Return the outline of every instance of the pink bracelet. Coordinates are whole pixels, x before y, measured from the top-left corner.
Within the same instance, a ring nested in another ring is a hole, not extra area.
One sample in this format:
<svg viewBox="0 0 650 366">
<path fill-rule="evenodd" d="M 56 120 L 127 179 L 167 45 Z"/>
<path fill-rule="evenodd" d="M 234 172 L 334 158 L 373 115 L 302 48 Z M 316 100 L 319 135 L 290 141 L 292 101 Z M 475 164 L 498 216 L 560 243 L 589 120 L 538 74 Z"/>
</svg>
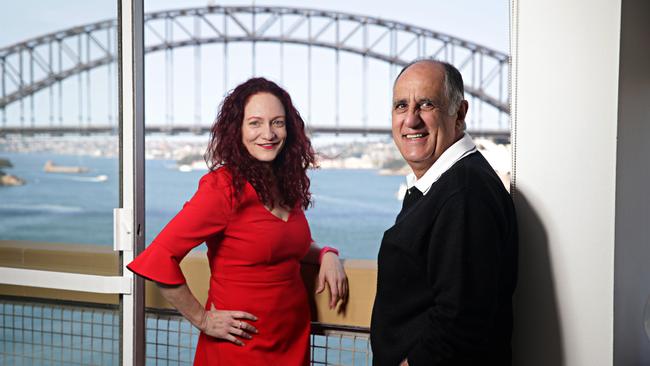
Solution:
<svg viewBox="0 0 650 366">
<path fill-rule="evenodd" d="M 322 248 L 319 253 L 319 265 L 322 261 L 322 259 L 325 254 L 329 252 L 331 252 L 337 255 L 337 256 L 339 255 L 339 251 L 335 248 L 327 246 L 326 246 Z"/>
</svg>

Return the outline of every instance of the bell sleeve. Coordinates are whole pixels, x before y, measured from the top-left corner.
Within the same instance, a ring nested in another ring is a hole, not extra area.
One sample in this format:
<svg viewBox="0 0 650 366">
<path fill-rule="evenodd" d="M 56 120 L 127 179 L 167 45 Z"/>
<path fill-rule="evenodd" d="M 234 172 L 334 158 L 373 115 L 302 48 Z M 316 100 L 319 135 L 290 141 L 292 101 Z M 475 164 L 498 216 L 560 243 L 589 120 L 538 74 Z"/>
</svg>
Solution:
<svg viewBox="0 0 650 366">
<path fill-rule="evenodd" d="M 179 213 L 169 222 L 147 248 L 126 267 L 133 272 L 150 280 L 169 285 L 183 285 L 186 281 L 180 267 L 180 262 L 191 249 L 199 245 L 211 237 L 224 231 L 227 224 L 232 210 L 231 193 L 231 186 L 225 183 L 224 174 L 219 171 L 207 173 L 200 181 L 197 192 L 183 207 Z"/>
</svg>

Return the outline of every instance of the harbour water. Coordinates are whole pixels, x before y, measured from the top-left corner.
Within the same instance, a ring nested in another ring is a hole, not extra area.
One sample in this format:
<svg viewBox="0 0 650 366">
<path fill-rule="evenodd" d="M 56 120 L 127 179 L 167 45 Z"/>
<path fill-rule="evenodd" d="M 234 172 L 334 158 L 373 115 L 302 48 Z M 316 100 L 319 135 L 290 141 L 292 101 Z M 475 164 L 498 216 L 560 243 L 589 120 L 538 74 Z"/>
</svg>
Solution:
<svg viewBox="0 0 650 366">
<path fill-rule="evenodd" d="M 117 158 L 109 158 L 43 153 L 5 153 L 0 156 L 11 161 L 14 167 L 5 171 L 25 179 L 27 184 L 15 187 L 0 187 L 0 240 L 23 240 L 47 242 L 82 243 L 92 245 L 112 245 L 112 210 L 119 205 L 119 170 Z M 404 179 L 400 176 L 382 176 L 375 170 L 350 170 L 322 169 L 310 172 L 314 205 L 306 213 L 314 239 L 322 245 L 337 246 L 345 258 L 375 259 L 383 232 L 392 225 L 401 204 L 395 195 Z M 180 172 L 173 160 L 146 160 L 146 242 L 150 242 L 161 229 L 193 194 L 200 178 L 206 171 Z M 49 160 L 67 166 L 83 166 L 88 168 L 88 172 L 75 174 L 45 173 L 42 166 Z M 196 250 L 202 250 L 206 246 L 200 246 Z"/>
<path fill-rule="evenodd" d="M 89 245 L 112 245 L 112 209 L 119 204 L 118 159 L 46 153 L 4 153 L 0 156 L 11 161 L 13 168 L 3 170 L 27 180 L 24 186 L 0 187 L 0 240 L 23 240 L 45 242 L 82 243 Z M 119 365 L 119 313 L 113 309 L 97 309 L 55 304 L 34 303 L 4 299 L 0 304 L 0 322 L 4 330 L 0 337 L 0 364 L 15 365 Z M 375 259 L 383 231 L 391 225 L 400 206 L 395 194 L 404 178 L 397 176 L 382 176 L 375 170 L 346 170 L 324 169 L 311 171 L 314 206 L 306 212 L 314 239 L 324 245 L 337 246 L 345 258 Z M 146 239 L 149 243 L 166 223 L 194 193 L 199 179 L 206 171 L 180 172 L 174 160 L 146 160 Z M 147 365 L 171 364 L 191 365 L 198 334 L 186 320 L 148 313 L 146 324 Z M 364 353 L 339 350 L 326 350 L 326 336 L 312 336 L 312 359 L 324 363 L 329 359 L 339 359 L 341 364 L 364 363 Z M 47 173 L 43 168 L 48 159 L 61 166 L 81 166 L 89 168 L 86 173 Z M 342 337 L 341 348 L 368 350 L 367 340 Z M 161 363 L 161 359 L 170 359 L 169 363 Z M 202 245 L 195 250 L 205 250 Z"/>
</svg>

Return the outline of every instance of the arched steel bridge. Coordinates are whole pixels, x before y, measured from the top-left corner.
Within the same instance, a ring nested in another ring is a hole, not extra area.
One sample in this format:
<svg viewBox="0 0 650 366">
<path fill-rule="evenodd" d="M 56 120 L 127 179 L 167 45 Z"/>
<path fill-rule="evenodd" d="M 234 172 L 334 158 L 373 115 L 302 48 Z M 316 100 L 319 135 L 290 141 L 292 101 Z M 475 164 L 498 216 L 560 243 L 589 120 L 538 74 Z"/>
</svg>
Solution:
<svg viewBox="0 0 650 366">
<path fill-rule="evenodd" d="M 311 82 L 311 47 L 319 47 L 333 50 L 336 54 L 336 91 L 340 84 L 338 67 L 339 51 L 358 55 L 364 59 L 363 86 L 367 88 L 367 59 L 374 59 L 390 64 L 393 77 L 397 69 L 415 58 L 433 58 L 447 61 L 457 66 L 464 75 L 467 94 L 496 111 L 507 120 L 509 112 L 509 97 L 507 91 L 508 55 L 457 37 L 399 22 L 367 16 L 312 9 L 264 6 L 212 6 L 154 12 L 145 15 L 145 53 L 166 51 L 168 59 L 173 58 L 172 50 L 184 47 L 195 47 L 195 57 L 200 58 L 200 45 L 222 43 L 225 57 L 228 51 L 227 45 L 236 42 L 251 42 L 253 59 L 255 59 L 255 44 L 264 42 L 303 45 L 309 47 L 309 82 Z M 31 114 L 31 128 L 46 130 L 71 128 L 62 125 L 62 82 L 76 75 L 79 81 L 79 128 L 101 130 L 102 126 L 90 126 L 91 97 L 86 97 L 87 122 L 83 123 L 82 90 L 91 95 L 92 85 L 88 71 L 116 62 L 116 20 L 107 20 L 54 32 L 0 49 L 1 88 L 0 93 L 0 109 L 3 114 L 3 129 L 8 130 L 6 110 L 12 104 L 19 103 L 21 126 L 11 130 L 26 129 L 24 103 L 29 98 Z M 35 126 L 34 94 L 49 89 L 50 125 Z M 329 131 L 339 128 L 339 102 L 337 97 L 335 126 L 321 126 Z M 58 101 L 59 127 L 55 123 L 55 93 Z M 183 128 L 169 124 L 157 128 L 162 131 Z M 375 132 L 373 127 L 359 126 L 348 130 L 364 130 Z M 166 103 L 167 115 L 173 114 L 173 104 Z M 224 65 L 224 87 L 227 83 L 228 65 Z M 194 81 L 200 85 L 200 69 Z M 308 104 L 311 109 L 311 84 Z M 105 127 L 110 130 L 111 116 Z M 168 102 L 174 100 L 167 91 Z M 109 65 L 108 70 L 110 80 L 112 70 Z M 507 131 L 507 125 L 497 130 Z M 81 77 L 86 74 L 85 86 Z M 255 75 L 255 61 L 251 73 Z M 470 121 L 469 129 L 476 129 Z M 53 92 L 58 83 L 58 93 Z M 204 128 L 194 125 L 194 130 Z"/>
</svg>

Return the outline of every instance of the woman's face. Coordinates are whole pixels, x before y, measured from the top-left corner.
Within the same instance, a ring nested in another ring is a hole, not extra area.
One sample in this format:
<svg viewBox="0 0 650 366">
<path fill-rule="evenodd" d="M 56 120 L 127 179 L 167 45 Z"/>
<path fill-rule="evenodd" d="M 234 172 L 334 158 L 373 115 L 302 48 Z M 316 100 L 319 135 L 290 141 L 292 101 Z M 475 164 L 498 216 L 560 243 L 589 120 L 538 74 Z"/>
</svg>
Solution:
<svg viewBox="0 0 650 366">
<path fill-rule="evenodd" d="M 262 92 L 251 96 L 245 106 L 244 111 L 244 117 L 242 123 L 242 141 L 248 152 L 256 159 L 263 162 L 270 162 L 275 159 L 283 147 L 287 136 L 285 113 L 284 107 L 281 102 L 277 97 L 270 93 Z"/>
</svg>

